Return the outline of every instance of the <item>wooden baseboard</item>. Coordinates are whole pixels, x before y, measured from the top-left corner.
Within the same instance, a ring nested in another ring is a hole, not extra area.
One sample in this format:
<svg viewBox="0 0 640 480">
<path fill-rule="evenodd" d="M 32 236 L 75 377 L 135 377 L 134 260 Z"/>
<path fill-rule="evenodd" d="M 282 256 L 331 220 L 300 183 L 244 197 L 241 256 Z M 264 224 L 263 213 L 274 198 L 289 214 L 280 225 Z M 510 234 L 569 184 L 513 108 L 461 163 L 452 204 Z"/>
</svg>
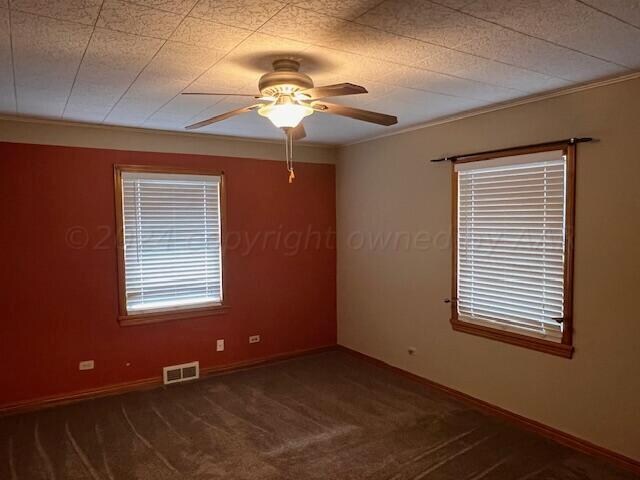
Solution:
<svg viewBox="0 0 640 480">
<path fill-rule="evenodd" d="M 320 353 L 327 351 L 335 350 L 339 347 L 334 344 L 314 348 L 292 351 L 261 358 L 248 360 L 229 364 L 202 368 L 200 371 L 201 375 L 205 377 L 231 373 L 248 368 L 252 368 L 284 361 L 298 357 Z"/>
<path fill-rule="evenodd" d="M 90 399 L 120 394 L 135 391 L 157 388 L 163 386 L 162 375 L 130 382 L 114 384 L 98 388 L 33 399 L 0 406 L 0 416 L 4 416 L 49 408 L 78 402 Z M 247 368 L 270 364 L 298 357 L 335 349 L 337 345 L 327 345 L 310 349 L 292 351 L 234 363 L 216 366 L 204 367 L 200 369 L 201 379 L 209 376 L 229 373 Z"/>
<path fill-rule="evenodd" d="M 599 457 L 636 474 L 640 474 L 640 462 L 628 457 L 533 420 L 527 418 L 454 389 L 393 366 L 383 361 L 341 345 L 329 345 L 310 349 L 293 351 L 224 365 L 201 368 L 201 378 L 229 373 L 247 368 L 270 364 L 298 357 L 336 349 L 347 352 L 376 365 L 393 371 L 417 382 L 442 391 L 481 410 L 505 419 L 523 428 L 537 433 L 580 452 Z M 157 388 L 162 386 L 162 376 L 150 378 L 55 396 L 44 397 L 6 405 L 0 407 L 0 416 L 8 415 L 43 409 L 77 402 L 85 400 L 141 390 Z"/>
<path fill-rule="evenodd" d="M 534 432 L 580 452 L 601 458 L 624 469 L 640 475 L 640 462 L 631 458 L 549 426 L 507 410 L 472 396 L 391 365 L 383 361 L 339 344 L 336 348 L 358 357 L 366 361 L 409 378 L 417 382 L 442 391 L 480 410 L 507 420 L 521 427 Z"/>
</svg>

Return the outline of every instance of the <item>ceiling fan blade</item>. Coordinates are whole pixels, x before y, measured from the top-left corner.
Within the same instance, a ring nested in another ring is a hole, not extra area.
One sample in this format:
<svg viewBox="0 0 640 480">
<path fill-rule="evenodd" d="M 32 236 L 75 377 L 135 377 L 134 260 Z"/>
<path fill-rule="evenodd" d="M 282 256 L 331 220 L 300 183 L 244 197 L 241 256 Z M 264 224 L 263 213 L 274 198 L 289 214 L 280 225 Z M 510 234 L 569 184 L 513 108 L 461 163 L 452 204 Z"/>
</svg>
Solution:
<svg viewBox="0 0 640 480">
<path fill-rule="evenodd" d="M 316 111 L 344 116 L 363 121 L 388 126 L 396 124 L 398 120 L 396 116 L 389 115 L 376 112 L 349 107 L 342 105 L 323 102 L 315 102 L 311 105 Z"/>
<path fill-rule="evenodd" d="M 237 115 L 249 112 L 253 110 L 258 107 L 263 106 L 260 104 L 256 104 L 240 108 L 221 114 L 185 127 L 185 129 L 189 130 L 196 129 L 218 122 Z"/>
<path fill-rule="evenodd" d="M 192 95 L 215 96 L 236 96 L 247 97 L 260 98 L 260 94 L 247 94 L 235 93 L 205 92 L 183 92 L 180 94 L 185 95 Z"/>
<path fill-rule="evenodd" d="M 312 100 L 329 97 L 341 96 L 368 93 L 365 87 L 349 83 L 338 84 L 316 87 L 298 92 Z"/>
<path fill-rule="evenodd" d="M 292 132 L 292 136 L 293 140 L 298 140 L 302 139 L 306 137 L 306 132 L 304 127 L 302 123 L 299 124 L 294 128 Z"/>
</svg>

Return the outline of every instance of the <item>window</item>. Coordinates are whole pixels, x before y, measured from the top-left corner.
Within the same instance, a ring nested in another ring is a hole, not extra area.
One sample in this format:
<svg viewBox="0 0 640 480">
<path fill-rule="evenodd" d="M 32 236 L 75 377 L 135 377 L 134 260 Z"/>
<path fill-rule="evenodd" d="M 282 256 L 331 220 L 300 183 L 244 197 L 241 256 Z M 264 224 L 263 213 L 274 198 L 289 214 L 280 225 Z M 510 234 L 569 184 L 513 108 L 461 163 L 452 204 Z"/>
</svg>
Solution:
<svg viewBox="0 0 640 480">
<path fill-rule="evenodd" d="M 204 310 L 221 309 L 223 298 L 221 208 L 221 194 L 222 178 L 220 174 L 141 167 L 116 166 L 115 171 L 119 248 L 121 323 L 128 324 L 141 323 L 202 314 Z"/>
<path fill-rule="evenodd" d="M 571 144 L 551 147 L 508 151 L 501 155 L 470 157 L 454 163 L 454 266 L 454 301 L 452 305 L 452 324 L 454 329 L 567 357 L 572 355 L 571 335 L 572 249 L 575 146 Z"/>
</svg>

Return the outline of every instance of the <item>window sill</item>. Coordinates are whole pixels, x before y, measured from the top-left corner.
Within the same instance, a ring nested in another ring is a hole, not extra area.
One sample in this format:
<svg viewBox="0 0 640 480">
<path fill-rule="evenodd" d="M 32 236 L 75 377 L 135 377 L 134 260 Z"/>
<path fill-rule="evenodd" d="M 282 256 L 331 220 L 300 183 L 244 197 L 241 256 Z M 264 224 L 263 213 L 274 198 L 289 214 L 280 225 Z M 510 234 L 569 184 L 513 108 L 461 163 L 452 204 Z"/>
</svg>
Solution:
<svg viewBox="0 0 640 480">
<path fill-rule="evenodd" d="M 118 318 L 120 326 L 132 326 L 163 322 L 176 320 L 206 317 L 212 315 L 226 314 L 229 309 L 228 305 L 217 305 L 197 308 L 186 308 L 177 310 L 159 311 L 145 313 L 122 315 Z"/>
<path fill-rule="evenodd" d="M 572 358 L 574 347 L 570 345 L 562 344 L 514 333 L 490 328 L 465 322 L 452 318 L 451 323 L 453 330 L 487 338 L 522 347 L 566 358 Z"/>
</svg>

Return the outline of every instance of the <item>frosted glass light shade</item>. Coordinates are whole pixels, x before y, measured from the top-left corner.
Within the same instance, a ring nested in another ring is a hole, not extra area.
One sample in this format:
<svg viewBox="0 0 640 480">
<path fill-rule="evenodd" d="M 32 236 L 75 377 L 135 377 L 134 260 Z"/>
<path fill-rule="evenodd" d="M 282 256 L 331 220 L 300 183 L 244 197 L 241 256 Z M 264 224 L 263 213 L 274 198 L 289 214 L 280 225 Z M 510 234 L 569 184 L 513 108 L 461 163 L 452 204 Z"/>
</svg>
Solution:
<svg viewBox="0 0 640 480">
<path fill-rule="evenodd" d="M 313 113 L 313 109 L 309 106 L 291 100 L 287 101 L 281 101 L 280 100 L 275 103 L 261 107 L 258 112 L 260 115 L 265 116 L 278 128 L 294 128 L 300 123 L 303 118 Z"/>
</svg>

